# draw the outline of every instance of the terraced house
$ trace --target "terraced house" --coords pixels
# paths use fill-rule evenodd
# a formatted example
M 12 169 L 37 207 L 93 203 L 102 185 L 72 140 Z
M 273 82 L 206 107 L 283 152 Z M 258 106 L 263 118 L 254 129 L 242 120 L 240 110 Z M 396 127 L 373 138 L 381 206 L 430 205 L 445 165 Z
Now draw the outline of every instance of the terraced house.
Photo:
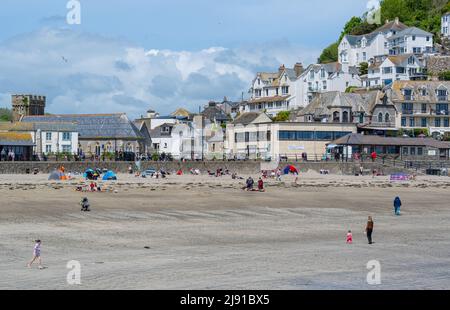
M 391 85 L 386 88 L 386 92 L 389 102 L 394 106 L 397 113 L 395 120 L 395 127 L 403 129 L 412 129 L 419 128 L 428 130 L 430 134 L 443 134 L 450 131 L 449 98 L 450 86 L 450 82 L 444 81 L 396 81 Z

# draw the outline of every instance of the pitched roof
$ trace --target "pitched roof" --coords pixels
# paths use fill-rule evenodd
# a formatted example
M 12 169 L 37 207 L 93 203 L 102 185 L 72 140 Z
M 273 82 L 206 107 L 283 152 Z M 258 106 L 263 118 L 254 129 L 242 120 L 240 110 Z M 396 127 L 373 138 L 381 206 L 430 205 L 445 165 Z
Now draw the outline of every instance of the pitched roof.
M 424 102 L 438 102 L 437 93 L 437 89 L 445 89 L 450 93 L 450 81 L 395 81 L 389 85 L 385 87 L 385 90 L 389 92 L 389 96 L 390 100 L 395 101 L 404 101 L 404 89 L 410 89 L 412 93 L 414 99 Z M 423 89 L 427 90 L 425 96 L 423 94 Z
M 225 114 L 223 110 L 216 106 L 209 106 L 205 108 L 201 113 L 203 116 L 211 121 L 215 121 L 213 120 L 220 121 L 225 121 L 229 120 L 229 117 Z
M 0 130 L 13 131 L 35 131 L 39 130 L 43 131 L 60 132 L 77 132 L 77 127 L 75 123 L 67 122 L 56 123 L 48 122 L 17 122 L 13 123 L 5 122 L 0 122 Z
M 193 114 L 191 113 L 187 110 L 183 108 L 179 108 L 176 110 L 172 113 L 171 112 L 171 116 L 178 116 L 189 117 Z
M 374 135 L 367 135 L 357 134 L 353 133 L 340 138 L 333 141 L 329 144 L 344 145 L 365 145 L 388 146 L 420 146 L 436 148 L 445 149 L 450 149 L 450 142 L 439 141 L 431 138 L 421 138 L 399 137 L 385 137 Z
M 0 145 L 13 146 L 32 146 L 36 145 L 33 142 L 32 137 L 30 133 L 14 132 L 0 132 Z
M 373 91 L 365 93 L 344 93 L 337 91 L 332 91 L 330 92 L 321 93 L 312 100 L 306 107 L 299 111 L 298 115 L 302 115 L 311 114 L 318 116 L 327 116 L 332 114 L 329 108 L 334 107 L 350 107 L 352 110 L 352 112 L 363 111 L 369 113 L 369 106 L 376 96 L 377 91 Z
M 248 113 L 244 113 L 239 116 L 234 120 L 233 124 L 237 125 L 238 124 L 243 125 L 247 125 L 253 122 L 259 117 L 262 115 L 265 115 L 265 113 L 261 112 L 246 112 Z M 270 118 L 266 115 L 269 121 Z
M 387 39 L 389 40 L 389 41 L 406 36 L 416 35 L 419 36 L 433 36 L 433 34 L 416 27 L 409 27 L 399 32 L 395 35 L 394 35 Z
M 125 113 L 117 113 L 113 114 L 65 114 L 55 115 L 33 116 L 27 116 L 23 117 L 22 122 L 32 122 L 69 123 L 75 123 L 79 134 L 80 139 L 131 139 L 142 139 L 144 138 L 137 127 L 130 121 Z
M 359 44 L 364 36 L 367 40 L 369 44 L 375 39 L 378 34 L 383 33 L 385 34 L 390 31 L 401 31 L 407 28 L 408 28 L 405 24 L 395 21 L 395 20 L 390 22 L 386 23 L 372 32 L 367 34 L 359 35 L 346 35 L 345 37 L 348 41 L 350 45 L 355 46 Z
M 274 102 L 283 101 L 289 98 L 291 96 L 289 95 L 285 96 L 280 96 L 264 97 L 256 99 L 254 99 L 247 102 L 249 103 L 267 103 Z

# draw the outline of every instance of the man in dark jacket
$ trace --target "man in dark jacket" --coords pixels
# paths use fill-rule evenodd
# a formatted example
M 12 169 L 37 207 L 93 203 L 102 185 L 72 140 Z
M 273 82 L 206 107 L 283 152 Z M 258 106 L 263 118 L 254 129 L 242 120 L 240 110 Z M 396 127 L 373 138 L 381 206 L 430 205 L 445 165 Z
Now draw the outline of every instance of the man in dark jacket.
M 400 208 L 402 204 L 400 199 L 398 196 L 394 199 L 394 203 L 393 201 L 395 215 L 400 215 Z

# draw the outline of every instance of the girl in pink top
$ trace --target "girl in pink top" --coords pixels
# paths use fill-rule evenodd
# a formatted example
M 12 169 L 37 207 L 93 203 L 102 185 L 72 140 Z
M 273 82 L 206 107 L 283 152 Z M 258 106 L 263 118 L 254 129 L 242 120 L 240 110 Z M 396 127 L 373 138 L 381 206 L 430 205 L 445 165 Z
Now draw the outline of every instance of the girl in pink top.
M 39 268 L 39 269 L 43 269 L 41 258 L 41 240 L 36 240 L 35 243 L 36 241 L 33 251 L 33 257 L 31 261 L 26 265 L 29 267 L 31 267 L 32 263 L 36 260 L 38 260 Z

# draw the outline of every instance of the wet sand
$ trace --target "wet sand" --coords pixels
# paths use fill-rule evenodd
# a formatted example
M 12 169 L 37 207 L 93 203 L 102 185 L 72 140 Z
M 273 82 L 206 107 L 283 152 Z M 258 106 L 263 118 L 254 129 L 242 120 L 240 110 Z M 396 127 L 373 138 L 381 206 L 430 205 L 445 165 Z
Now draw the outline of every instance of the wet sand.
M 372 289 L 450 289 L 450 177 L 418 177 L 417 181 L 390 183 L 387 177 L 360 177 L 307 173 L 301 175 L 296 185 L 292 176 L 284 177 L 283 182 L 267 180 L 265 193 L 241 191 L 244 180 L 232 180 L 230 176 L 218 178 L 206 176 L 170 176 L 165 180 L 143 179 L 119 174 L 119 181 L 101 185 L 109 191 L 100 193 L 81 193 L 74 190 L 80 180 L 65 182 L 48 182 L 45 175 L 0 175 L 0 289 Z M 26 268 L 36 237 L 42 240 L 42 258 L 47 269 Z M 366 283 L 367 262 L 375 259 L 381 262 L 381 285 L 371 286 Z M 73 286 L 66 283 L 67 263 L 70 259 L 81 262 L 81 285 Z M 375 226 L 373 237 L 376 244 L 369 245 L 363 232 L 368 215 L 374 216 Z M 396 218 L 392 211 L 392 200 L 397 194 L 403 199 L 402 215 Z M 91 201 L 92 212 L 82 213 L 78 203 L 84 195 Z M 352 229 L 354 244 L 346 245 L 345 238 L 348 229 Z

